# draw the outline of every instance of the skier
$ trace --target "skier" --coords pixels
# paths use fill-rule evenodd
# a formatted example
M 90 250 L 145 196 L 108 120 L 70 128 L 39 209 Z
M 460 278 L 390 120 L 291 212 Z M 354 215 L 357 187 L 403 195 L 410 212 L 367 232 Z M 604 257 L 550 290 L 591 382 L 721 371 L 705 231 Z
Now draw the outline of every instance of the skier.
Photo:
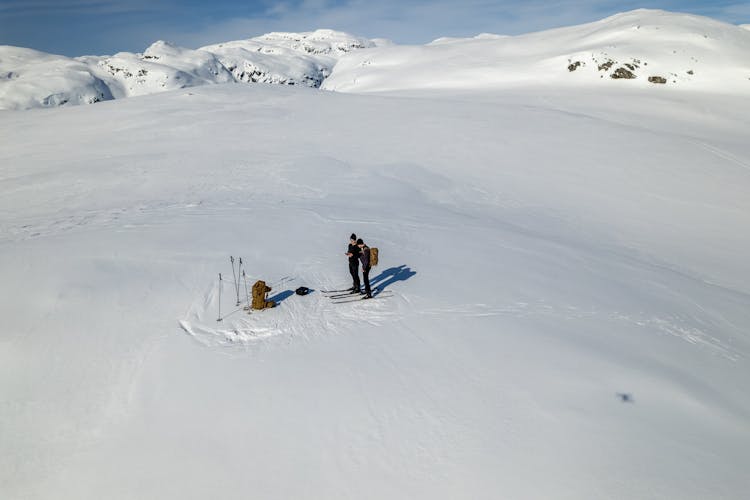
M 260 310 L 260 309 L 271 308 L 276 305 L 274 301 L 270 301 L 266 300 L 266 293 L 271 291 L 271 287 L 267 286 L 265 282 L 260 280 L 253 285 L 252 290 L 252 308 Z
M 365 244 L 361 238 L 356 241 L 357 245 L 360 250 L 360 254 L 359 257 L 362 263 L 363 275 L 363 282 L 364 280 L 366 298 L 372 298 L 371 289 L 369 279 L 369 274 L 371 267 L 371 257 L 370 248 Z
M 360 249 L 357 244 L 357 239 L 356 234 L 352 233 L 350 237 L 350 241 L 346 255 L 349 259 L 349 271 L 353 281 L 353 286 L 349 290 L 353 292 L 359 292 L 360 290 L 359 267 Z

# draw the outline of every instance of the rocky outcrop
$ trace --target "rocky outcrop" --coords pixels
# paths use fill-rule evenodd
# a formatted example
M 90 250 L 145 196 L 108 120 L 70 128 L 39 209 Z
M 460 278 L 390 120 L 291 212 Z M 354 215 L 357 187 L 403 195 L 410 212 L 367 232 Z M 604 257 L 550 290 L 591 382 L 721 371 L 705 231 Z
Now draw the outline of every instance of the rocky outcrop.
M 613 79 L 635 79 L 636 75 L 630 70 L 623 67 L 619 67 L 609 76 Z
M 575 61 L 568 65 L 568 69 L 569 73 L 574 71 L 580 67 L 585 66 L 585 63 L 584 63 L 580 61 Z

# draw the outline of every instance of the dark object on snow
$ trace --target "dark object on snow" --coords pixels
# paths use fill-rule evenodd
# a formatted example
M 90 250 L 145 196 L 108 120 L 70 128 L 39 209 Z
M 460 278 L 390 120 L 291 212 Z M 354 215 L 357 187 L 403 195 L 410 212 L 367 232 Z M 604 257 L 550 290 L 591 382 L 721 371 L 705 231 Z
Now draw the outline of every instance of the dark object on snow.
M 295 291 L 296 294 L 302 296 L 306 295 L 310 293 L 310 289 L 306 287 L 303 286 L 298 288 Z
M 651 76 L 647 78 L 649 82 L 657 84 L 666 84 L 667 82 L 666 78 L 659 76 Z
M 616 393 L 617 397 L 624 403 L 632 403 L 635 401 L 634 400 L 631 394 L 623 393 Z

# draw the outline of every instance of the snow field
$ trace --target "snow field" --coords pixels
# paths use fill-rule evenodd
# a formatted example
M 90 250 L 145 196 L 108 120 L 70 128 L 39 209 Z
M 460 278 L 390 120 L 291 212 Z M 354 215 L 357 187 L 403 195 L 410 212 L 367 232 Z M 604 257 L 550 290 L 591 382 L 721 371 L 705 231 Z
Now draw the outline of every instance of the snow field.
M 750 312 L 748 214 L 747 100 L 696 93 L 685 99 L 632 91 L 473 93 L 425 93 L 408 97 L 358 96 L 287 87 L 215 85 L 82 107 L 3 114 L 0 123 L 0 269 L 6 284 L 0 288 L 0 419 L 0 484 L 10 498 L 296 498 L 742 498 L 747 488 L 750 401 L 747 396 Z M 231 280 L 229 255 L 242 256 L 249 275 L 272 282 L 291 275 L 271 295 L 305 285 L 318 290 L 348 283 L 344 247 L 352 230 L 381 250 L 382 260 L 373 277 L 390 269 L 410 270 L 388 284 L 392 298 L 335 306 L 319 294 L 286 297 L 277 309 L 246 315 L 238 311 L 217 324 L 217 272 Z M 232 313 L 232 285 L 224 284 L 221 311 Z

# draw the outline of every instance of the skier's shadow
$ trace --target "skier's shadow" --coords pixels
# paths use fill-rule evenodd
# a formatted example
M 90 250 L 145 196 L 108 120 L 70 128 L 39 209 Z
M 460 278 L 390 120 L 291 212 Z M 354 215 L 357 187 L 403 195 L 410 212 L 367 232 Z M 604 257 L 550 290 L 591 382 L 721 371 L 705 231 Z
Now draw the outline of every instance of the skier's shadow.
M 281 292 L 280 292 L 273 296 L 268 298 L 267 300 L 272 301 L 274 301 L 277 305 L 279 304 L 291 296 L 295 294 L 293 290 L 286 290 Z
M 394 283 L 400 281 L 406 281 L 417 273 L 405 265 L 400 265 L 400 266 L 388 268 L 375 277 L 370 280 L 371 287 L 378 290 L 379 292 L 384 290 L 385 288 Z

